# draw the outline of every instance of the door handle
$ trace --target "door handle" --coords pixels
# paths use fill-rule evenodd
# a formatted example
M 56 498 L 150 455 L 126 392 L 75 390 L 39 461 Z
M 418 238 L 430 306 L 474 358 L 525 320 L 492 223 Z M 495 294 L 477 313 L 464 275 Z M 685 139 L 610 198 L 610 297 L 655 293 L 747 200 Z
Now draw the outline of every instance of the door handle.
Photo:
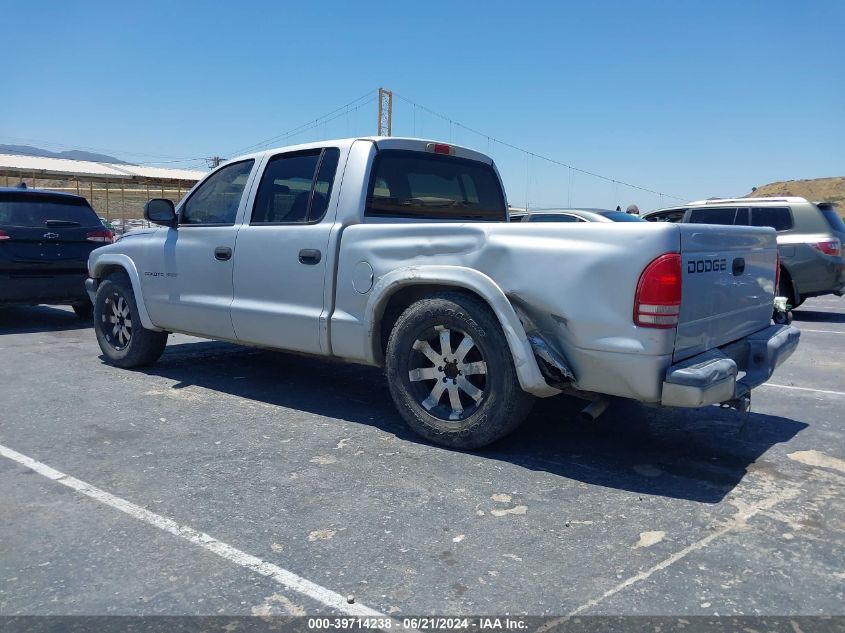
M 232 249 L 228 247 L 217 247 L 214 252 L 215 258 L 220 261 L 226 261 L 230 259 L 232 255 Z
M 300 263 L 308 265 L 313 265 L 318 264 L 321 260 L 321 252 L 316 249 L 302 249 L 299 253 L 299 259 Z

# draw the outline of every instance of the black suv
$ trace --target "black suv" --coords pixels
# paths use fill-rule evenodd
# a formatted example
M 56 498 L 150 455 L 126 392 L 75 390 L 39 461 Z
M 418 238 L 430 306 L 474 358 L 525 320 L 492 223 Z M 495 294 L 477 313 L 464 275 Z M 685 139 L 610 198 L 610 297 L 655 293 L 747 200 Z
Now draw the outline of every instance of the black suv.
M 87 277 L 87 259 L 92 250 L 104 244 L 113 242 L 113 234 L 102 223 L 85 198 L 69 194 L 22 188 L 0 188 L 0 304 L 70 304 L 80 318 L 89 318 L 92 310 L 84 284 Z

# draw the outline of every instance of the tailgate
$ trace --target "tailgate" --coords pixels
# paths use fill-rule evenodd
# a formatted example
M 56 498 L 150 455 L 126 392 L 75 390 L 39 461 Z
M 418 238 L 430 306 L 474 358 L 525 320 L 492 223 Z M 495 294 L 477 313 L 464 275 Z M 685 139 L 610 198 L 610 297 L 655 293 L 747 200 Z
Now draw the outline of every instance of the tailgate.
M 769 325 L 772 317 L 777 255 L 776 233 L 773 229 L 756 227 L 680 224 L 682 265 L 682 299 L 674 353 L 676 362 L 744 337 Z

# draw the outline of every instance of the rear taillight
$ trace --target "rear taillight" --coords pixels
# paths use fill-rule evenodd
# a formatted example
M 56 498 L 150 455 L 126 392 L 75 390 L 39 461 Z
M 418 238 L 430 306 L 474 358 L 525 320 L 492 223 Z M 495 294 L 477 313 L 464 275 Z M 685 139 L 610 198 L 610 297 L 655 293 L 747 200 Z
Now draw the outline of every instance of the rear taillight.
M 105 229 L 107 230 L 101 230 L 89 232 L 86 235 L 86 239 L 91 242 L 112 243 L 113 241 L 113 235 L 112 231 Z
M 839 239 L 835 239 L 825 240 L 820 242 L 812 243 L 811 245 L 818 250 L 827 255 L 836 256 L 840 255 L 841 244 Z
M 648 265 L 640 276 L 636 291 L 633 316 L 635 324 L 642 327 L 665 329 L 676 327 L 678 323 L 681 300 L 682 284 L 682 276 L 681 257 L 679 253 L 667 253 L 655 259 Z
M 0 230 L 0 241 L 4 241 L 9 240 L 12 238 L 4 231 Z

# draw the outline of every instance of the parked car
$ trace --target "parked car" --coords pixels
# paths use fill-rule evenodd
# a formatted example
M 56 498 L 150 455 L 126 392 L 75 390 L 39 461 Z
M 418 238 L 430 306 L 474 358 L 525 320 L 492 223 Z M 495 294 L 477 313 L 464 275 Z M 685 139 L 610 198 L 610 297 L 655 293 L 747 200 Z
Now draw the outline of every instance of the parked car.
M 70 304 L 79 318 L 91 318 L 92 306 L 85 288 L 88 258 L 93 250 L 113 241 L 112 231 L 106 229 L 85 198 L 72 194 L 20 188 L 0 188 L 0 304 Z
M 147 202 L 145 216 L 158 227 L 132 232 L 90 255 L 88 288 L 94 302 L 95 334 L 106 360 L 120 367 L 136 367 L 154 362 L 163 352 L 169 331 L 385 367 L 392 400 L 409 426 L 423 437 L 451 447 L 476 448 L 499 439 L 519 426 L 536 397 L 568 393 L 590 401 L 584 415 L 597 416 L 607 405 L 608 395 L 679 408 L 717 404 L 746 409 L 751 389 L 764 382 L 798 344 L 798 329 L 771 324 L 777 253 L 774 230 L 751 227 L 699 227 L 646 223 L 589 222 L 581 225 L 508 223 L 505 193 L 492 159 L 467 148 L 415 139 L 361 138 L 315 143 L 260 152 L 234 159 L 211 172 L 177 205 L 161 198 Z
M 644 215 L 647 221 L 746 226 L 768 226 L 777 230 L 781 269 L 778 295 L 786 297 L 790 307 L 798 307 L 806 298 L 830 294 L 841 296 L 845 293 L 845 263 L 842 256 L 842 244 L 845 239 L 845 225 L 831 202 L 810 202 L 800 197 L 769 197 L 763 198 L 716 199 L 693 202 L 686 205 L 654 211 Z
M 527 211 L 509 209 L 509 222 L 643 222 L 641 217 L 621 211 L 592 208 L 576 209 L 550 209 Z

